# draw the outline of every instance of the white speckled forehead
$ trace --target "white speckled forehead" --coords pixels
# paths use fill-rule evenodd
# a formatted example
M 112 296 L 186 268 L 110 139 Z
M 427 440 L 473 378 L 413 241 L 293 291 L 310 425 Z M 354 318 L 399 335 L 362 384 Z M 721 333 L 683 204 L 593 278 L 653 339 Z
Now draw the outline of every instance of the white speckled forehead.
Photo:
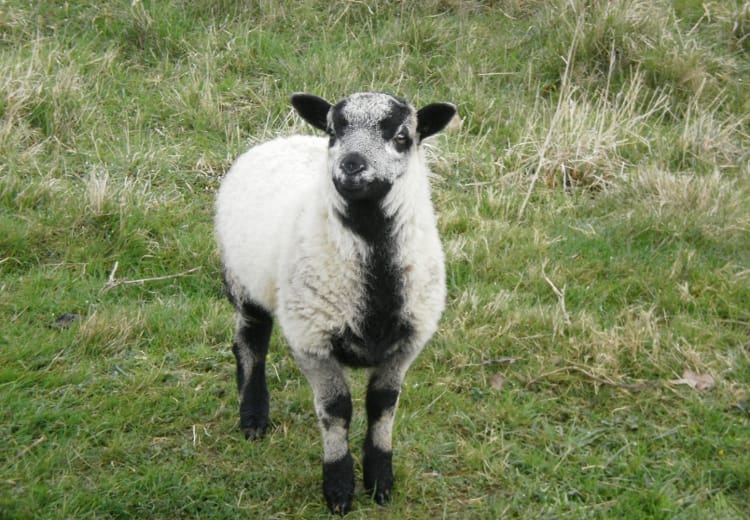
M 409 103 L 402 99 L 383 93 L 366 92 L 353 94 L 345 98 L 335 105 L 329 116 L 333 118 L 333 123 L 340 121 L 346 125 L 361 126 L 374 126 L 386 120 L 400 119 L 400 124 L 406 122 L 416 124 L 415 110 Z

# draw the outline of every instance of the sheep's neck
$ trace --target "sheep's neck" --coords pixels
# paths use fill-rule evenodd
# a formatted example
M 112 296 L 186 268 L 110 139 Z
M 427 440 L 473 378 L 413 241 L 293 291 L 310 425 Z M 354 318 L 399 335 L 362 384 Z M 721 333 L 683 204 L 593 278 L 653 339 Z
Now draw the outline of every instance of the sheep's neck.
M 385 242 L 392 240 L 392 224 L 393 218 L 386 216 L 379 201 L 375 200 L 362 200 L 348 203 L 344 212 L 336 211 L 338 217 L 345 228 L 361 238 L 369 244 L 373 244 Z
M 361 320 L 355 331 L 348 328 L 342 333 L 333 338 L 334 353 L 343 363 L 356 366 L 370 366 L 380 362 L 413 334 L 413 326 L 403 317 L 404 297 L 403 269 L 398 262 L 398 243 L 393 217 L 387 216 L 377 201 L 358 201 L 347 205 L 346 212 L 338 215 L 344 227 L 358 236 L 368 244 L 368 253 L 364 259 L 363 297 L 360 312 Z

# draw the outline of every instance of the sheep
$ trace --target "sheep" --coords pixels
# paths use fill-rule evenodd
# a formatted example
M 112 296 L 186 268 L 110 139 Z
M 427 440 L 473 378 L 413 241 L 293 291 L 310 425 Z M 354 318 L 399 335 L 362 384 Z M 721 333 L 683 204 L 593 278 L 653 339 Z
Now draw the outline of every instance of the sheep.
M 343 368 L 369 368 L 366 404 L 368 426 L 362 454 L 364 487 L 381 506 L 390 499 L 393 485 L 392 456 L 392 428 L 402 382 L 410 365 L 436 330 L 446 299 L 444 260 L 427 178 L 430 174 L 421 145 L 424 139 L 442 130 L 456 114 L 456 107 L 449 103 L 432 103 L 418 111 L 406 100 L 383 93 L 354 93 L 334 105 L 312 94 L 292 94 L 291 104 L 308 124 L 327 133 L 329 137 L 295 136 L 274 139 L 249 149 L 236 160 L 222 181 L 217 195 L 215 227 L 228 297 L 236 310 L 234 345 L 240 401 L 240 427 L 248 439 L 262 438 L 269 424 L 269 398 L 264 366 L 274 319 L 278 321 L 296 362 L 310 384 L 323 442 L 323 494 L 331 513 L 343 515 L 350 510 L 355 487 L 353 461 L 347 440 L 353 405 Z

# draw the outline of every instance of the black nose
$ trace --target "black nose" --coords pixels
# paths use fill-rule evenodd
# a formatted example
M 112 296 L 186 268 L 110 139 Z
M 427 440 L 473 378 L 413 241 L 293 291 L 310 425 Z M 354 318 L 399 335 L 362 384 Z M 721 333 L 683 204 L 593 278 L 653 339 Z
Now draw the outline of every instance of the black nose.
M 341 160 L 340 165 L 341 170 L 347 175 L 354 175 L 361 172 L 366 169 L 367 163 L 364 157 L 360 154 L 356 152 L 353 152 L 348 154 Z

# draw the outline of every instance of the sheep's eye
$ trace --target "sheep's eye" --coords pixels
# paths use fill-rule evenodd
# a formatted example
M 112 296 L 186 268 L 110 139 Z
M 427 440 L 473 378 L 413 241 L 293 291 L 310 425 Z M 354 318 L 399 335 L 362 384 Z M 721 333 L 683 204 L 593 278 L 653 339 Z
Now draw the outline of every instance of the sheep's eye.
M 408 138 L 408 134 L 404 131 L 399 131 L 394 137 L 394 141 L 398 144 L 404 144 L 407 142 Z

